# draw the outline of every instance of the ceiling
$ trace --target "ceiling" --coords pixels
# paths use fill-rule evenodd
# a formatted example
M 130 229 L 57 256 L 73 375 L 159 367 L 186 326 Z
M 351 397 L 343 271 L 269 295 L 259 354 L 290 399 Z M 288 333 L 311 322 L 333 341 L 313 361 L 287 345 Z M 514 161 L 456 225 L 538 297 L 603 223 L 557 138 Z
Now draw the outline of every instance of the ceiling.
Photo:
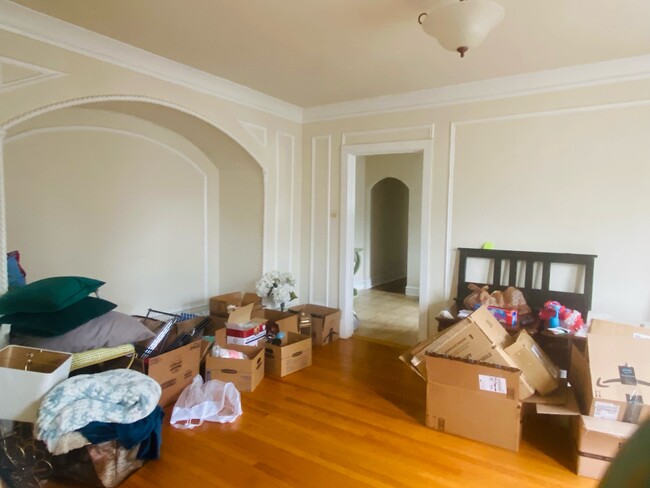
M 436 0 L 192 0 L 186 3 L 175 0 L 14 0 L 19 4 L 153 53 L 232 81 L 301 107 L 311 107 L 360 99 L 396 94 L 572 66 L 650 54 L 650 0 L 496 0 L 505 8 L 506 17 L 480 46 L 468 52 L 464 59 L 441 48 L 434 39 L 425 34 L 417 22 L 418 15 L 429 10 Z

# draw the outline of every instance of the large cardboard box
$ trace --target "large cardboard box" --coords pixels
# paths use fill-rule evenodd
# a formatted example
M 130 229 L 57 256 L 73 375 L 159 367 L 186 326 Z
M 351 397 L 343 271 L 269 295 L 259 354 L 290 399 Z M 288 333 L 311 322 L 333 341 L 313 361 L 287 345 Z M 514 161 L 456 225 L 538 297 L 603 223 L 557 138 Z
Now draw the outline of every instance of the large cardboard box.
M 505 349 L 506 354 L 514 361 L 517 368 L 524 372 L 525 379 L 533 388 L 543 395 L 548 394 L 558 388 L 560 375 L 559 370 L 543 351 L 540 347 L 526 331 L 522 330 L 518 335 L 516 341 Z
M 72 360 L 72 355 L 67 353 L 37 349 L 29 347 L 11 345 L 0 349 L 0 387 L 3 393 L 0 402 L 0 419 L 13 420 L 32 423 L 36 421 L 40 404 L 46 393 L 56 385 L 68 378 Z
M 442 432 L 450 433 L 514 451 L 518 451 L 521 435 L 522 404 L 520 400 L 519 390 L 521 371 L 513 368 L 501 367 L 490 364 L 438 355 L 426 355 L 427 381 L 426 414 L 426 426 Z
M 577 416 L 571 419 L 576 443 L 576 471 L 578 475 L 598 479 L 602 479 L 609 466 L 618 453 L 621 447 L 632 435 L 636 431 L 637 425 L 621 422 L 585 416 Z
M 583 414 L 603 419 L 620 421 L 630 423 L 639 423 L 650 417 L 650 341 L 643 339 L 635 339 L 631 337 L 591 334 L 587 335 L 587 348 L 585 356 L 574 347 L 571 357 L 571 368 L 569 372 L 569 380 L 574 387 Z
M 312 343 L 314 347 L 326 346 L 339 339 L 341 313 L 340 309 L 310 304 L 304 304 L 290 308 L 289 311 L 298 314 L 302 311 L 309 313 L 311 316 Z
M 549 365 L 543 364 L 541 355 L 529 354 L 525 349 L 524 343 L 530 349 L 526 336 L 522 338 L 520 344 L 513 347 L 511 351 L 517 355 L 518 364 L 508 352 L 508 347 L 515 344 L 515 340 L 503 327 L 485 307 L 481 307 L 460 322 L 448 328 L 419 344 L 409 352 L 403 354 L 400 359 L 409 365 L 417 374 L 426 379 L 425 357 L 430 352 L 464 359 L 480 361 L 502 366 L 521 369 L 519 394 L 521 401 L 535 393 L 535 387 L 528 379 L 529 373 L 532 378 L 537 379 L 540 371 L 552 367 L 552 363 L 548 359 Z M 557 387 L 557 382 L 551 387 L 538 381 L 544 391 L 548 392 Z M 557 374 L 555 369 L 551 369 L 546 376 Z
M 613 322 L 599 319 L 594 319 L 591 323 L 588 332 L 590 334 L 614 336 L 620 336 L 631 337 L 639 339 L 650 339 L 650 329 L 638 326 Z
M 254 391 L 264 377 L 265 371 L 265 351 L 264 347 L 254 347 L 238 345 L 228 345 L 227 348 L 244 353 L 249 359 L 240 359 L 224 358 L 209 356 L 206 357 L 205 373 L 205 381 L 216 379 L 226 382 L 231 382 L 241 391 L 250 392 Z
M 282 377 L 310 366 L 312 362 L 312 343 L 309 337 L 290 331 L 287 335 L 286 344 L 279 346 L 270 344 L 266 344 L 265 355 L 265 370 L 267 374 L 279 377 Z

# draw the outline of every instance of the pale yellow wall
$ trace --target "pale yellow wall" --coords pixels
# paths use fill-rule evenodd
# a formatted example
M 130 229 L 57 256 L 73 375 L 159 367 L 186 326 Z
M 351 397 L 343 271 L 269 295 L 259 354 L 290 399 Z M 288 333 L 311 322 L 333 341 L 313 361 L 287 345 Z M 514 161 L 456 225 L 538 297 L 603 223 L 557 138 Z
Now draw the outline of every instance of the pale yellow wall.
M 118 304 L 118 311 L 143 315 L 150 308 L 175 311 L 204 304 L 209 294 L 218 291 L 214 278 L 218 275 L 219 174 L 215 165 L 200 151 L 177 134 L 137 118 L 99 110 L 64 109 L 15 127 L 5 141 L 4 161 L 6 187 L 7 241 L 9 249 L 20 249 L 22 262 L 28 273 L 28 283 L 50 276 L 69 275 L 89 276 L 106 282 L 99 295 Z
M 355 231 L 355 239 L 360 243 L 359 247 L 369 248 L 368 238 L 370 214 L 365 209 L 369 208 L 370 193 L 374 185 L 385 178 L 396 178 L 407 186 L 409 194 L 408 209 L 408 238 L 407 281 L 407 294 L 418 295 L 419 291 L 420 257 L 420 240 L 422 185 L 422 153 L 407 153 L 405 154 L 375 155 L 365 157 L 365 163 L 363 193 L 366 203 L 360 210 L 365 212 L 360 216 L 364 221 L 364 227 Z M 365 255 L 364 266 L 361 274 L 368 283 L 374 281 L 367 266 L 369 256 Z M 363 233 L 360 238 L 356 235 L 359 231 Z M 396 274 L 388 272 L 389 276 Z M 357 174 L 358 179 L 362 176 Z
M 648 222 L 650 175 L 648 171 L 650 120 L 647 95 L 650 91 L 650 81 L 639 80 L 628 82 L 481 102 L 476 102 L 310 123 L 305 126 L 304 171 L 308 178 L 313 160 L 326 157 L 313 140 L 331 139 L 331 155 L 327 158 L 334 182 L 340 181 L 341 149 L 344 139 L 350 144 L 386 143 L 411 139 L 421 140 L 426 128 L 435 128 L 433 180 L 425 183 L 432 193 L 431 233 L 427 237 L 430 268 L 429 322 L 432 327 L 434 314 L 452 298 L 457 247 L 479 247 L 484 241 L 491 240 L 501 249 L 597 254 L 592 310 L 600 315 L 638 323 L 650 321 L 650 305 L 646 275 L 650 267 L 650 230 Z M 340 222 L 337 218 L 304 223 L 318 230 L 317 239 L 329 230 L 337 234 Z M 338 283 L 338 268 L 331 267 L 311 277 L 317 284 L 326 279 Z M 333 204 L 329 215 L 337 215 L 340 210 L 340 188 L 334 185 L 328 195 Z M 325 199 L 323 186 L 310 196 L 312 202 Z
M 208 258 L 209 267 L 208 294 L 232 291 L 236 288 L 249 287 L 264 270 L 279 269 L 293 272 L 300 280 L 301 252 L 300 226 L 301 210 L 301 167 L 299 158 L 301 143 L 301 125 L 289 119 L 238 103 L 234 98 L 216 96 L 202 90 L 160 79 L 72 52 L 0 29 L 0 61 L 26 63 L 37 68 L 59 71 L 61 75 L 10 87 L 0 86 L 0 129 L 4 129 L 8 138 L 23 121 L 55 109 L 98 103 L 154 104 L 201 122 L 189 126 L 199 128 L 193 138 L 172 124 L 167 129 L 191 141 L 208 159 L 215 161 L 214 153 L 227 156 L 221 182 L 228 190 L 221 193 L 221 200 L 207 208 L 212 215 L 226 217 L 231 233 L 221 241 L 221 248 L 238 251 L 234 260 L 219 254 L 219 235 L 209 241 Z M 186 278 L 193 282 L 188 296 L 175 294 L 173 288 L 159 289 L 158 297 L 166 296 L 161 306 L 181 306 L 194 301 L 196 287 L 204 288 L 203 277 L 191 272 Z M 194 228 L 203 217 L 196 213 L 193 205 L 181 210 Z M 246 215 L 248 219 L 262 212 L 262 222 L 238 227 L 238 216 Z M 199 201 L 193 191 L 197 185 L 193 184 L 179 191 L 187 192 L 188 201 Z M 150 150 L 132 146 L 127 152 L 133 155 L 139 152 L 151 157 Z M 177 174 L 155 183 L 168 185 L 175 176 L 177 184 L 182 175 Z M 198 260 L 193 239 L 189 238 L 192 260 Z M 115 141 L 102 141 L 97 147 L 111 146 Z M 155 277 L 155 270 L 147 266 L 145 273 Z M 106 155 L 96 160 L 109 164 Z M 253 198 L 244 198 L 252 190 Z M 154 118 L 156 124 L 164 122 Z M 171 157 L 164 153 L 160 158 Z

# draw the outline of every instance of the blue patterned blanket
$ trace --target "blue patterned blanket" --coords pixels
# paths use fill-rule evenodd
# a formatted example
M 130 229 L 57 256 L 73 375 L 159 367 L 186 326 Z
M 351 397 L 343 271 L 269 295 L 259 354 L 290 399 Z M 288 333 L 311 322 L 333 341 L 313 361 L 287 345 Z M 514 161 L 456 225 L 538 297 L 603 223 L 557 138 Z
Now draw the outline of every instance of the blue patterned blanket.
M 126 424 L 135 422 L 148 416 L 154 410 L 161 396 L 161 387 L 156 381 L 145 375 L 136 371 L 125 369 L 117 369 L 95 374 L 81 375 L 70 378 L 53 388 L 45 397 L 40 407 L 37 421 L 34 429 L 36 438 L 44 441 L 51 452 L 56 449 L 58 441 L 63 435 L 77 430 L 92 422 L 122 423 Z

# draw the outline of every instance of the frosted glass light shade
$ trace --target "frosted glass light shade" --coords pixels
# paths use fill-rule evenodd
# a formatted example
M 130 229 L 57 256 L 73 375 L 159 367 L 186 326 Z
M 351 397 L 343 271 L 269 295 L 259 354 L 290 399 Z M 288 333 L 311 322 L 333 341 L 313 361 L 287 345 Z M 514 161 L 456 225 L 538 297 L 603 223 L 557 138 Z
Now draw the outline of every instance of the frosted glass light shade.
M 461 57 L 467 50 L 480 44 L 494 27 L 503 20 L 505 13 L 504 8 L 498 3 L 492 0 L 440 0 L 422 22 L 422 27 L 425 32 L 436 39 L 445 49 L 461 52 Z

